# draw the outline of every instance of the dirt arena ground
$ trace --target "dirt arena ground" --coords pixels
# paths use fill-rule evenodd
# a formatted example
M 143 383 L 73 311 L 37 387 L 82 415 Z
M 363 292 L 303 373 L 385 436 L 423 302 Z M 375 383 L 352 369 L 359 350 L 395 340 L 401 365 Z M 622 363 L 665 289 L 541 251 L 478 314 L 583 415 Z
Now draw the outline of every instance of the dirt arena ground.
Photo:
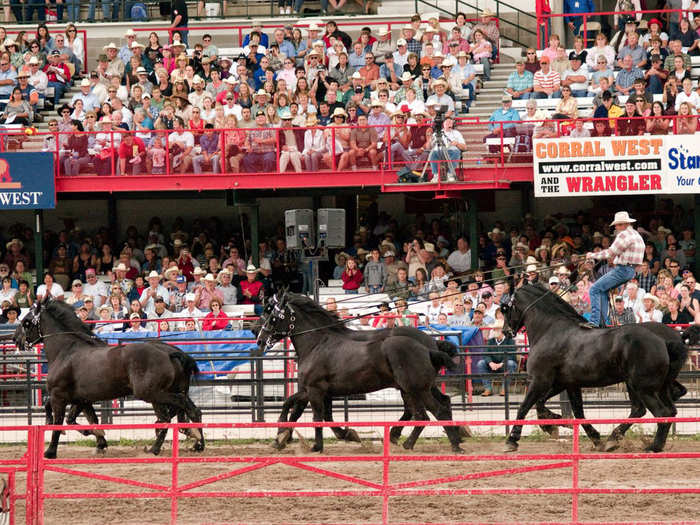
M 301 523 L 318 522 L 353 523 L 381 521 L 381 499 L 369 497 L 341 498 L 264 498 L 243 499 L 181 499 L 179 505 L 178 524 L 227 523 Z M 481 522 L 568 521 L 570 517 L 570 497 L 565 495 L 521 496 L 488 495 L 482 496 L 397 497 L 390 499 L 390 520 L 396 522 Z M 582 461 L 580 487 L 700 487 L 700 459 L 668 460 L 628 460 Z M 700 498 L 696 495 L 587 495 L 580 498 L 580 519 L 590 521 L 692 521 L 700 519 Z M 66 500 L 47 500 L 45 507 L 45 524 L 169 524 L 169 501 L 148 499 Z M 305 490 L 358 489 L 358 485 L 282 465 L 275 465 L 209 485 L 198 490 Z M 390 466 L 390 483 L 417 480 L 537 464 L 533 462 L 396 462 Z M 442 488 L 520 488 L 571 487 L 571 469 L 558 469 L 445 484 Z M 96 465 L 66 465 L 80 470 L 168 485 L 172 474 L 168 464 L 125 464 Z M 45 492 L 94 492 L 143 491 L 143 489 L 55 473 L 46 473 Z M 209 447 L 203 456 L 295 456 L 309 453 L 296 441 L 281 453 L 272 450 L 267 444 L 235 445 L 215 444 Z M 381 461 L 315 464 L 319 467 L 377 482 L 381 482 Z M 222 473 L 246 465 L 214 463 L 182 464 L 179 471 L 180 485 Z M 361 444 L 328 443 L 324 455 L 381 454 L 381 442 L 375 441 Z M 519 453 L 565 453 L 571 451 L 571 441 L 564 440 L 524 441 Z M 499 439 L 466 440 L 464 447 L 468 454 L 500 454 L 504 446 Z M 446 444 L 432 440 L 419 441 L 413 454 L 445 454 L 450 449 Z M 668 452 L 700 452 L 700 440 L 669 440 Z M 145 457 L 140 447 L 111 446 L 106 457 Z M 59 451 L 61 458 L 91 458 L 92 448 L 77 446 L 64 446 Z M 638 438 L 623 442 L 622 452 L 639 452 L 644 445 Z M 0 447 L 1 458 L 17 457 L 24 451 L 19 447 Z M 24 506 L 17 506 L 17 523 L 24 523 Z M 20 475 L 17 486 L 23 491 L 24 478 Z M 403 448 L 393 447 L 393 453 L 404 454 Z M 167 443 L 163 457 L 171 456 Z M 584 442 L 582 450 L 587 451 L 589 445 Z M 183 451 L 182 456 L 194 455 Z

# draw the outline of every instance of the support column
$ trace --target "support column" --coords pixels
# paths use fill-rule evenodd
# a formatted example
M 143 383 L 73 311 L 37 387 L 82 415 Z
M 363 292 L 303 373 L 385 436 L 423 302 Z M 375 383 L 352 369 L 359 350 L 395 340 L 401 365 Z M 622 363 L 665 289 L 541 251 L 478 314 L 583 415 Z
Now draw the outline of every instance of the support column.
M 35 285 L 43 284 L 44 265 L 43 254 L 43 210 L 35 210 L 35 226 L 34 237 L 35 255 L 36 281 Z
M 700 239 L 698 236 L 700 231 L 700 194 L 695 194 L 694 199 L 694 239 Z M 694 274 L 697 278 L 700 274 L 700 255 L 696 248 L 695 261 Z
M 478 269 L 478 261 L 479 257 L 478 248 L 479 244 L 478 241 L 479 237 L 478 226 L 478 209 L 477 200 L 473 193 L 467 198 L 467 214 L 469 226 L 469 238 L 471 254 L 471 269 Z
M 117 203 L 116 198 L 114 194 L 110 194 L 107 198 L 107 203 L 108 223 L 110 231 L 114 232 L 115 236 L 115 241 L 119 236 L 118 222 L 117 211 Z
M 251 235 L 251 255 L 253 260 L 253 264 L 257 267 L 259 267 L 259 245 L 259 206 L 256 202 L 249 204 L 249 216 Z

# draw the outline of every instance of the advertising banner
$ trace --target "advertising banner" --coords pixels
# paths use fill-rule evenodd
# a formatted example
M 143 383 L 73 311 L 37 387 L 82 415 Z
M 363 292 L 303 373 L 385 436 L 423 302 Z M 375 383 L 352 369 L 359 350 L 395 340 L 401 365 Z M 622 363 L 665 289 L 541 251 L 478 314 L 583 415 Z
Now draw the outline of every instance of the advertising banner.
M 50 152 L 33 152 L 31 153 L 0 153 L 0 210 L 25 209 L 33 210 L 40 209 L 52 209 L 56 207 L 54 172 L 54 154 Z
M 533 160 L 535 197 L 596 196 L 618 194 L 667 194 L 700 193 L 700 135 L 672 135 L 668 136 L 647 136 L 615 137 L 535 139 Z

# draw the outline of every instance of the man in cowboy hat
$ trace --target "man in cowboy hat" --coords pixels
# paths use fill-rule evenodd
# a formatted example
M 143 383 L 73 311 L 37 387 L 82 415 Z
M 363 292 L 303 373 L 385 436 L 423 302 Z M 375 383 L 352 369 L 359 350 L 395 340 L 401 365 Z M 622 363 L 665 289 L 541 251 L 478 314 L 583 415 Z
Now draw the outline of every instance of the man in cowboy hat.
M 661 322 L 663 317 L 662 313 L 658 308 L 660 301 L 656 296 L 650 293 L 646 293 L 643 297 L 642 301 L 643 305 L 643 309 L 638 312 L 637 317 L 640 323 L 653 321 L 654 322 Z
M 169 304 L 170 295 L 167 289 L 160 284 L 161 276 L 157 271 L 151 271 L 146 278 L 149 286 L 144 289 L 139 299 L 142 307 L 147 313 L 151 312 L 155 306 L 155 301 L 156 297 L 160 297 L 164 299 L 165 304 Z
M 103 47 L 103 49 L 107 55 L 108 63 L 104 75 L 117 76 L 121 79 L 123 77 L 126 65 L 118 56 L 119 49 L 114 42 L 110 42 L 109 44 Z
M 609 248 L 596 252 L 587 252 L 587 258 L 596 260 L 611 259 L 616 266 L 597 280 L 590 289 L 591 309 L 590 326 L 598 326 L 606 322 L 608 303 L 607 292 L 632 279 L 635 275 L 635 269 L 643 260 L 645 245 L 643 238 L 631 225 L 637 220 L 631 218 L 625 210 L 616 213 L 611 226 L 615 226 L 616 234 L 614 242 Z

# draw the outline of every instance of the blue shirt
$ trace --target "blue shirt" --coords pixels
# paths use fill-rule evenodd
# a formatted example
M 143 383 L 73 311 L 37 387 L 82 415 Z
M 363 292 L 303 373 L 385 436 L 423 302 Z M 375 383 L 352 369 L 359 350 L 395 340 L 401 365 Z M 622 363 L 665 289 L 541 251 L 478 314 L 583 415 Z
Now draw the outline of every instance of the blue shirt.
M 7 71 L 0 71 L 0 80 L 13 80 L 13 84 L 4 85 L 0 86 L 0 95 L 9 97 L 13 90 L 17 82 L 17 74 L 15 70 L 10 66 Z
M 365 66 L 365 57 L 364 53 L 360 55 L 357 55 L 353 52 L 348 55 L 348 62 L 350 66 L 357 70 Z
M 564 0 L 564 13 L 591 13 L 596 11 L 595 7 L 592 0 Z M 577 30 L 583 23 L 583 17 L 574 17 L 568 16 L 563 18 L 566 24 L 572 22 Z
M 279 44 L 280 53 L 284 53 L 284 55 L 288 58 L 294 59 L 296 56 L 296 51 L 293 44 L 287 40 L 283 40 L 283 42 Z
M 502 125 L 503 129 L 507 129 L 515 126 L 514 121 L 521 121 L 521 117 L 518 111 L 512 108 L 505 111 L 501 108 L 494 111 L 489 119 L 489 122 L 499 123 L 502 122 L 509 122 Z M 501 126 L 494 124 L 489 124 L 489 130 L 493 131 Z
M 391 82 L 391 73 L 386 63 L 380 66 L 379 75 L 382 78 L 384 78 Z M 399 64 L 393 63 L 393 70 L 396 77 L 398 79 L 400 78 L 403 72 L 403 68 L 398 65 Z
M 95 95 L 91 91 L 86 95 L 81 92 L 74 95 L 71 100 L 71 106 L 73 106 L 76 100 L 82 100 L 83 106 L 84 111 L 90 111 L 95 109 L 99 109 L 100 105 L 99 101 Z
M 258 68 L 253 74 L 253 79 L 255 83 L 255 90 L 261 89 L 263 86 L 266 79 L 266 75 L 262 68 L 258 67 Z M 276 78 L 276 72 L 273 77 Z
M 261 37 L 260 41 L 260 45 L 264 46 L 267 49 L 269 43 L 269 39 L 267 34 L 260 32 Z M 250 34 L 249 34 L 244 37 L 244 39 L 242 47 L 247 47 L 250 41 Z
M 211 155 L 215 153 L 218 149 L 218 145 L 219 141 L 218 133 L 214 132 L 210 139 L 206 132 L 200 136 L 200 145 L 203 151 L 205 151 Z

